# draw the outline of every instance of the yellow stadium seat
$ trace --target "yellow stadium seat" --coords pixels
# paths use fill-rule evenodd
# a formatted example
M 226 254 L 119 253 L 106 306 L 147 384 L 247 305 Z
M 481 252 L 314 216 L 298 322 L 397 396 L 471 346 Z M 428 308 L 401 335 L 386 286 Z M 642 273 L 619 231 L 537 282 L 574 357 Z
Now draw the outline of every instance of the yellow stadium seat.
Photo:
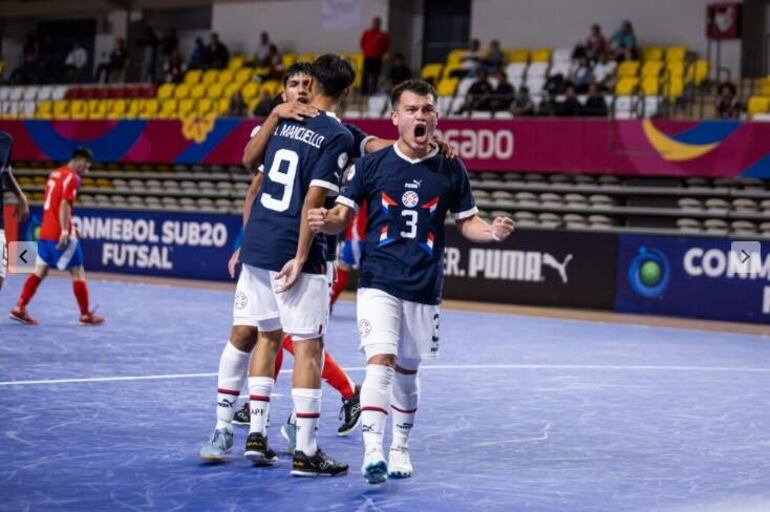
M 667 49 L 666 52 L 666 61 L 671 62 L 680 61 L 684 61 L 687 52 L 687 48 L 682 46 L 675 46 Z
M 625 77 L 623 78 L 619 78 L 615 88 L 615 95 L 621 96 L 625 96 L 630 95 L 634 93 L 639 83 L 639 79 L 634 77 Z
M 201 81 L 203 83 L 212 83 L 218 81 L 219 71 L 215 69 L 208 69 L 203 75 Z
M 156 99 L 144 99 L 140 105 L 139 117 L 146 119 L 153 119 L 157 118 L 160 107 L 161 102 Z M 163 104 L 171 102 L 175 102 L 175 100 L 163 100 Z
M 270 75 L 271 68 L 269 67 L 263 66 L 265 67 L 259 67 L 255 68 L 254 72 L 254 76 L 255 78 L 259 78 Z
M 123 99 L 114 99 L 109 102 L 107 110 L 107 118 L 115 120 L 123 118 L 128 108 L 128 101 Z
M 747 108 L 747 112 L 750 117 L 752 117 L 757 114 L 761 114 L 770 112 L 770 98 L 762 96 L 753 96 L 749 98 Z
M 461 61 L 461 57 L 466 53 L 467 49 L 455 49 L 450 51 L 447 57 L 447 65 L 459 65 Z
M 159 108 L 158 117 L 165 119 L 176 118 L 179 100 L 171 99 L 161 102 Z
M 209 87 L 215 84 L 204 84 L 196 84 L 191 87 L 189 97 L 195 99 L 201 98 L 205 96 Z
M 646 62 L 653 61 L 662 61 L 663 59 L 664 49 L 660 47 L 647 47 L 642 50 L 642 60 Z
M 618 78 L 625 78 L 634 77 L 638 76 L 639 72 L 640 65 L 639 61 L 622 61 L 617 70 L 617 74 Z
M 508 62 L 525 63 L 529 61 L 529 49 L 511 49 L 509 50 L 505 50 Z
M 761 95 L 764 96 L 770 96 L 770 81 L 761 81 L 759 85 L 759 90 Z
M 313 62 L 316 58 L 315 54 L 309 53 L 305 53 L 298 55 L 296 60 L 300 62 L 304 62 L 309 63 Z
M 448 79 L 453 72 L 462 69 L 460 65 L 450 65 L 448 64 L 444 67 L 442 75 L 442 79 Z
M 687 80 L 688 82 L 692 81 L 696 85 L 700 85 L 707 80 L 709 72 L 709 62 L 704 59 L 698 59 L 688 70 L 688 75 Z
M 550 62 L 551 56 L 551 49 L 547 48 L 542 48 L 540 49 L 536 49 L 532 51 L 531 57 L 532 62 Z
M 157 93 L 157 99 L 165 99 L 173 97 L 175 90 L 174 84 L 168 83 L 164 83 L 158 88 Z
M 440 63 L 429 63 L 422 67 L 421 76 L 422 79 L 430 81 L 435 84 L 438 83 L 444 66 Z
M 643 79 L 641 84 L 641 88 L 642 92 L 645 96 L 656 96 L 660 94 L 660 90 L 661 84 L 659 78 L 656 76 L 648 76 Z
M 70 107 L 70 115 L 72 119 L 77 120 L 83 120 L 87 118 L 88 114 L 88 103 L 84 100 L 72 100 Z
M 663 61 L 646 61 L 642 67 L 641 72 L 642 77 L 658 77 L 661 73 L 663 69 Z
M 297 60 L 297 56 L 296 55 L 291 53 L 287 53 L 282 55 L 282 64 L 284 68 L 287 68 L 294 64 Z
M 92 99 L 88 101 L 88 115 L 89 119 L 107 119 L 107 100 Z
M 104 189 L 110 189 L 114 188 L 111 180 L 107 178 L 97 178 L 95 181 L 95 185 L 97 188 Z
M 232 70 L 224 70 L 219 73 L 219 75 L 217 83 L 226 84 L 232 82 L 236 73 Z
M 261 90 L 266 91 L 271 95 L 269 96 L 274 96 L 278 93 L 281 88 L 281 82 L 274 80 L 268 80 L 262 84 Z
M 437 90 L 437 94 L 440 96 L 454 96 L 459 82 L 459 78 L 444 78 L 438 83 Z
M 243 84 L 247 82 L 252 78 L 254 70 L 253 68 L 248 67 L 246 68 L 242 68 L 237 71 L 234 77 L 233 82 L 236 84 Z
M 194 69 L 187 72 L 184 77 L 184 82 L 192 84 L 192 83 L 196 83 L 200 81 L 202 75 L 202 71 L 198 69 Z
M 219 82 L 219 83 L 212 84 L 207 88 L 205 96 L 207 98 L 218 98 L 222 96 L 225 88 L 228 84 L 223 83 Z
M 174 98 L 179 99 L 188 97 L 192 88 L 191 84 L 184 83 L 177 86 L 174 91 Z
M 127 119 L 135 119 L 139 118 L 140 110 L 144 100 L 135 99 L 128 101 L 126 109 L 124 116 Z
M 231 70 L 237 70 L 243 67 L 244 63 L 244 57 L 242 56 L 232 56 L 229 60 L 228 65 L 228 69 Z
M 664 85 L 664 90 L 667 96 L 670 100 L 674 100 L 678 98 L 683 95 L 684 89 L 684 79 L 681 77 L 671 77 L 668 83 Z
M 357 72 L 359 72 L 362 70 L 364 61 L 363 53 L 361 52 L 357 52 L 352 55 L 352 61 Z
M 218 100 L 215 106 L 215 113 L 219 115 L 221 115 L 225 113 L 229 110 L 229 106 L 230 102 L 229 98 L 223 98 L 219 100 Z
M 196 104 L 195 100 L 187 98 L 189 99 L 183 99 L 179 101 L 178 112 L 178 116 L 181 118 L 185 117 L 189 115 L 194 111 Z
M 247 110 L 249 113 L 253 113 L 256 107 L 259 102 L 259 98 L 254 98 L 254 99 L 247 101 Z
M 52 119 L 53 115 L 53 101 L 39 101 L 36 107 L 36 117 L 40 119 Z
M 70 116 L 70 102 L 66 100 L 58 100 L 54 101 L 53 108 L 53 119 L 68 119 Z
M 198 101 L 196 111 L 198 116 L 205 116 L 211 113 L 213 109 L 214 105 L 214 100 L 207 98 L 203 98 Z
M 241 93 L 243 97 L 247 101 L 257 96 L 260 90 L 260 84 L 255 82 L 250 82 L 241 89 Z
M 242 85 L 237 83 L 233 83 L 226 85 L 223 90 L 222 97 L 227 98 L 229 99 L 234 93 L 242 88 Z
M 666 62 L 666 71 L 670 76 L 680 78 L 684 78 L 685 70 L 684 62 L 680 61 L 676 61 L 672 62 Z

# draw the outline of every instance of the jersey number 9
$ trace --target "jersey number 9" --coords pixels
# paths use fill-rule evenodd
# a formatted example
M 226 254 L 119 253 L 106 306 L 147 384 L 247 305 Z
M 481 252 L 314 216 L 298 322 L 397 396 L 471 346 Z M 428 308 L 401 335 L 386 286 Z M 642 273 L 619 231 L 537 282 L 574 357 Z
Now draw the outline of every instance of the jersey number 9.
M 278 212 L 284 212 L 289 208 L 299 161 L 299 155 L 294 151 L 285 149 L 281 149 L 276 152 L 267 176 L 270 181 L 284 186 L 283 194 L 277 199 L 268 193 L 263 193 L 261 197 L 261 203 L 266 208 Z M 287 163 L 285 171 L 280 170 L 284 162 Z

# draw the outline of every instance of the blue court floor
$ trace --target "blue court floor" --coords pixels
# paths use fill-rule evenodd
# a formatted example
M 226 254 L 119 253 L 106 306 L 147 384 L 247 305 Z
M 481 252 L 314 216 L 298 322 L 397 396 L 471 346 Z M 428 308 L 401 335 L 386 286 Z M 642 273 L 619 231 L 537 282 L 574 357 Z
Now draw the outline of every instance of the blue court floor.
M 319 442 L 328 453 L 351 464 L 350 475 L 334 479 L 298 479 L 289 477 L 290 460 L 277 428 L 290 410 L 289 374 L 282 375 L 273 402 L 270 438 L 283 457 L 274 468 L 257 468 L 241 457 L 246 431 L 236 429 L 236 448 L 229 462 L 216 466 L 201 464 L 196 452 L 215 424 L 216 365 L 230 326 L 231 292 L 93 281 L 90 295 L 109 322 L 100 328 L 78 326 L 76 308 L 68 278 L 47 279 L 29 309 L 42 325 L 30 328 L 10 322 L 5 314 L 16 300 L 22 281 L 13 276 L 0 295 L 0 510 L 85 510 L 434 511 L 445 510 L 478 511 L 755 511 L 770 510 L 770 343 L 769 337 L 531 317 L 445 311 L 441 320 L 442 357 L 422 370 L 423 397 L 411 444 L 415 474 L 412 479 L 370 487 L 358 474 L 362 453 L 360 431 L 347 438 L 336 437 L 339 397 L 326 387 Z M 357 349 L 353 303 L 343 302 L 336 307 L 328 339 L 329 350 L 361 382 L 363 359 Z

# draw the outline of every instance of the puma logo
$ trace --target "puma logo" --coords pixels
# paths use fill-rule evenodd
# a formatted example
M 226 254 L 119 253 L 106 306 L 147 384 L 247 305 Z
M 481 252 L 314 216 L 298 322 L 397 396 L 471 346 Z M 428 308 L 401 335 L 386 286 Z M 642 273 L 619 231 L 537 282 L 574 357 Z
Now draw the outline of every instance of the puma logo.
M 560 263 L 555 257 L 548 253 L 543 253 L 543 257 L 542 261 L 543 265 L 547 266 L 552 268 L 558 272 L 564 284 L 568 284 L 568 278 L 566 268 L 569 263 L 573 258 L 573 254 L 568 254 L 565 258 L 563 262 Z

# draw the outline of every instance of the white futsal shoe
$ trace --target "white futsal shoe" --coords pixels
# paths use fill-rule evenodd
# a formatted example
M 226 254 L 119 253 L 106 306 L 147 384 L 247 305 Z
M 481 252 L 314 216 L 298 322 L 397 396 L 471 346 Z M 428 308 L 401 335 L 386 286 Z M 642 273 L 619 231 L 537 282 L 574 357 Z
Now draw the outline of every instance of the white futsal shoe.
M 224 460 L 227 453 L 233 448 L 233 434 L 231 430 L 224 429 L 216 429 L 209 440 L 200 447 L 199 454 L 200 458 L 208 462 L 220 462 Z
M 372 447 L 365 452 L 364 462 L 361 470 L 362 474 L 369 484 L 377 484 L 385 482 L 388 477 L 388 467 L 381 447 Z
M 404 446 L 392 446 L 389 452 L 388 469 L 389 470 L 388 475 L 389 478 L 398 479 L 408 478 L 412 476 L 413 468 L 410 459 L 408 447 Z

